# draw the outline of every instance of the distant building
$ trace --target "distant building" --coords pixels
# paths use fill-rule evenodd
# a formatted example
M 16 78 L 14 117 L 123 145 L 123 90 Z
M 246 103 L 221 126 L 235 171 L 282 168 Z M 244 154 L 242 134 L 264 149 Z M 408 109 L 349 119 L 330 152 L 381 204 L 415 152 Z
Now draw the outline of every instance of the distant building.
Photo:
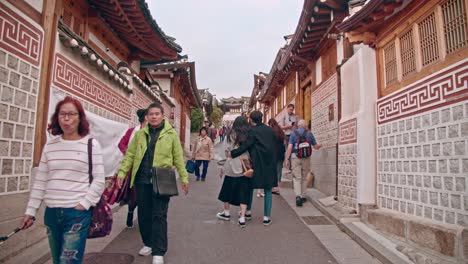
M 176 61 L 161 63 L 146 63 L 141 65 L 142 68 L 147 70 L 148 73 L 146 77 L 153 82 L 157 82 L 160 88 L 159 90 L 165 97 L 169 97 L 175 107 L 167 109 L 166 115 L 170 117 L 170 121 L 178 133 L 182 144 L 187 151 L 190 147 L 190 108 L 202 108 L 202 101 L 199 95 L 196 83 L 195 72 L 195 63 L 187 61 L 187 58 L 183 58 Z
M 235 118 L 239 116 L 243 113 L 247 113 L 249 109 L 249 105 L 250 97 L 241 96 L 240 98 L 231 97 L 227 98 L 221 100 L 220 106 L 219 106 L 224 113 L 223 119 L 223 123 L 229 123 L 233 122 Z

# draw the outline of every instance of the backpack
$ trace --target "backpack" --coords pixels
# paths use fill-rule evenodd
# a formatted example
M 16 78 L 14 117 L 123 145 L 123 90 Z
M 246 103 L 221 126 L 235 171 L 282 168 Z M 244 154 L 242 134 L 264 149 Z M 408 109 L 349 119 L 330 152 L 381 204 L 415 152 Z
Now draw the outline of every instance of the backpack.
M 305 129 L 301 136 L 297 130 L 294 132 L 296 136 L 296 156 L 301 159 L 303 159 L 311 156 L 312 150 L 312 145 L 309 138 L 306 136 L 308 131 L 306 130 Z

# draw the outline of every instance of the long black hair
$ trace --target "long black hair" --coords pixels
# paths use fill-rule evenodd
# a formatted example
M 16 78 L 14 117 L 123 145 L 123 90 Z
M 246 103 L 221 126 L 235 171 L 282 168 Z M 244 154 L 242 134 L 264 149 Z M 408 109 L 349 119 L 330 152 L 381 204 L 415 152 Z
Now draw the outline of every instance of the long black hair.
M 227 135 L 227 142 L 229 143 L 233 142 L 235 146 L 236 145 L 240 145 L 247 140 L 248 134 L 248 130 L 250 129 L 250 125 L 246 117 L 240 116 L 235 119 L 231 129 L 229 131 Z

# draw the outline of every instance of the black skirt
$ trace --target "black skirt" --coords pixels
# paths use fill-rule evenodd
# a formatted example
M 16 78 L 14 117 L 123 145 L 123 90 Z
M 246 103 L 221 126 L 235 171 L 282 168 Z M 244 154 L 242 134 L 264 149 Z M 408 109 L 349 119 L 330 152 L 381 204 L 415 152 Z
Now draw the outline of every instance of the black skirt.
M 221 201 L 233 205 L 238 206 L 241 204 L 248 204 L 252 194 L 251 187 L 251 179 L 246 177 L 235 177 L 225 176 L 218 198 Z

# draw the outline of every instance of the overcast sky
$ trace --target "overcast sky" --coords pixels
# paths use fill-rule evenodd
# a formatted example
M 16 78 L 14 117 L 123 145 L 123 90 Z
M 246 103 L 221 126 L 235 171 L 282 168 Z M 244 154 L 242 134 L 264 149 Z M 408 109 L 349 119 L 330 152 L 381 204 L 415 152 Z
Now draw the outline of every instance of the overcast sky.
M 153 17 L 166 34 L 176 38 L 176 42 L 183 47 L 182 55 L 188 54 L 190 61 L 195 61 L 197 85 L 199 89 L 208 88 L 218 99 L 233 96 L 250 96 L 253 86 L 253 74 L 260 71 L 269 72 L 278 50 L 285 42 L 283 36 L 294 33 L 299 19 L 303 4 L 303 0 L 172 0 L 149 0 L 148 3 Z

